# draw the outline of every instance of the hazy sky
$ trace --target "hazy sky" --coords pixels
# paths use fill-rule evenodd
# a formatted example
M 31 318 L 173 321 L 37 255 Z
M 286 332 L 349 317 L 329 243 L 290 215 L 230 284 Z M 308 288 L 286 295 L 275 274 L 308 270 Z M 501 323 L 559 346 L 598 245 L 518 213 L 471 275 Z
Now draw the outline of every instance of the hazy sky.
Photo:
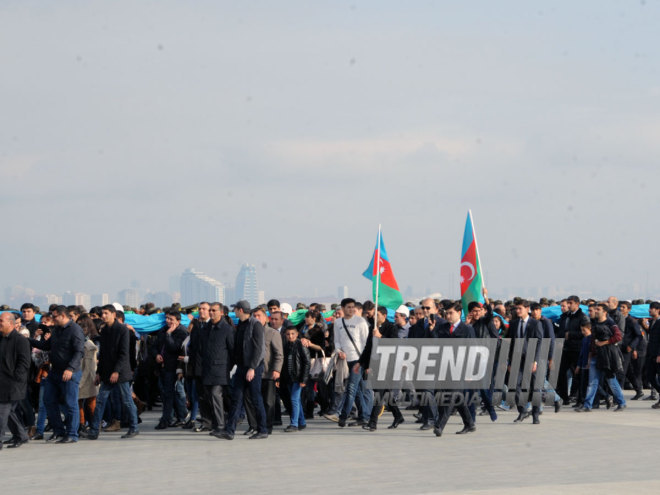
M 614 292 L 619 285 L 660 279 L 658 212 L 660 207 L 660 1 L 452 1 L 178 2 L 10 1 L 0 2 L 0 160 L 1 206 L 5 223 L 1 268 L 3 286 L 22 285 L 43 292 L 116 292 L 138 279 L 144 288 L 167 290 L 169 277 L 191 266 L 232 285 L 241 262 L 255 263 L 266 296 L 335 294 L 338 285 L 348 285 L 353 295 L 369 295 L 371 285 L 360 276 L 370 260 L 380 222 L 398 285 L 457 295 L 462 232 L 468 207 L 473 211 L 486 282 L 494 296 L 502 287 L 575 286 Z

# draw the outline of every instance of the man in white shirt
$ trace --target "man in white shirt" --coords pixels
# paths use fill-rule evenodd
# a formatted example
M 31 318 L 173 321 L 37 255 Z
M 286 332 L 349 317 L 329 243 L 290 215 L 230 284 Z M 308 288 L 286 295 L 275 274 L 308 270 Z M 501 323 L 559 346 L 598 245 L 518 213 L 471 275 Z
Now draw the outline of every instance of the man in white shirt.
M 342 410 L 340 414 L 338 423 L 340 427 L 346 426 L 346 421 L 351 411 L 357 395 L 361 409 L 361 418 L 355 425 L 362 425 L 367 424 L 371 410 L 373 399 L 371 391 L 367 389 L 366 383 L 363 379 L 362 372 L 359 362 L 360 355 L 364 350 L 369 334 L 369 328 L 367 322 L 362 317 L 356 316 L 356 301 L 351 298 L 345 298 L 340 302 L 345 317 L 336 319 L 334 326 L 334 343 L 340 359 L 346 359 L 349 369 L 349 376 Z

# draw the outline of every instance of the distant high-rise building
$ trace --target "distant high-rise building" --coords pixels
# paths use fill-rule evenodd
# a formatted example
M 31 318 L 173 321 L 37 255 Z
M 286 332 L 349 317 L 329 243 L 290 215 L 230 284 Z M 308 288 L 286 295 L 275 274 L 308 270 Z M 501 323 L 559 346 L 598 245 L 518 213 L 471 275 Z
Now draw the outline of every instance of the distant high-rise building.
M 184 271 L 180 278 L 181 302 L 182 306 L 188 306 L 202 301 L 213 302 L 220 302 L 224 303 L 225 297 L 225 291 L 224 284 L 190 267 Z
M 91 295 L 84 293 L 75 293 L 68 291 L 63 294 L 62 299 L 62 304 L 67 305 L 65 306 L 78 305 L 82 306 L 88 310 L 91 308 Z
M 125 306 L 129 306 L 134 308 L 139 306 L 140 302 L 140 293 L 138 289 L 134 288 L 129 288 L 118 292 L 118 297 L 120 304 Z
M 153 292 L 145 294 L 145 302 L 150 302 L 154 303 L 156 307 L 163 308 L 172 305 L 173 301 L 172 295 L 168 292 L 160 291 L 162 292 Z
M 95 294 L 91 296 L 91 305 L 94 306 L 101 306 L 105 305 L 110 304 L 110 298 L 109 294 L 105 293 L 101 294 Z
M 46 294 L 44 295 L 39 295 L 34 298 L 34 304 L 38 306 L 41 311 L 47 311 L 49 306 L 52 304 L 61 304 L 63 299 L 59 296 L 54 294 Z
M 246 264 L 242 265 L 236 280 L 235 291 L 234 297 L 238 300 L 246 299 L 250 303 L 251 307 L 256 307 L 259 303 L 259 292 L 255 265 Z
M 339 286 L 338 289 L 337 293 L 338 297 L 340 300 L 348 297 L 348 286 Z

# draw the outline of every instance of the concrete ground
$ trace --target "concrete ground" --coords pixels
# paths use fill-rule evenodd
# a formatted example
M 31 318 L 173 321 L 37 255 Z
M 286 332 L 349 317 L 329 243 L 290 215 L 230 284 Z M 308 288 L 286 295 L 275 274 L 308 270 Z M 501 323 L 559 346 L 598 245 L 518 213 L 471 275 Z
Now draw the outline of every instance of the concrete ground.
M 81 440 L 78 444 L 60 445 L 34 441 L 19 448 L 0 450 L 0 477 L 3 494 L 56 494 L 84 492 L 93 494 L 246 493 L 533 493 L 660 493 L 660 470 L 658 464 L 660 449 L 660 410 L 652 410 L 650 401 L 629 401 L 626 411 L 616 413 L 603 409 L 587 413 L 576 413 L 569 407 L 557 414 L 546 408 L 539 425 L 531 425 L 531 418 L 520 424 L 514 424 L 515 412 L 498 412 L 499 420 L 493 424 L 485 415 L 477 418 L 477 432 L 466 435 L 454 435 L 462 426 L 458 415 L 451 418 L 442 437 L 436 438 L 431 431 L 420 431 L 407 410 L 405 423 L 395 430 L 387 430 L 392 414 L 385 412 L 375 433 L 353 428 L 340 429 L 336 424 L 323 419 L 310 420 L 305 431 L 285 434 L 279 426 L 267 440 L 250 440 L 241 434 L 247 427 L 241 424 L 233 441 L 219 440 L 206 434 L 179 429 L 154 430 L 158 415 L 157 411 L 144 413 L 140 436 L 126 441 L 119 438 L 123 432 L 104 433 L 95 441 Z

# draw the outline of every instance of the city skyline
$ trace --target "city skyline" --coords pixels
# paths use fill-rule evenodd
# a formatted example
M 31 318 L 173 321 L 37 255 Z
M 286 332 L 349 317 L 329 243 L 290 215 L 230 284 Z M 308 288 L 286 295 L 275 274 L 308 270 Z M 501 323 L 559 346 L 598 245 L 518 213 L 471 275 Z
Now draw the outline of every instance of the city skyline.
M 527 2 L 334 2 L 208 2 L 197 5 L 168 0 L 155 3 L 113 2 L 94 5 L 64 0 L 48 5 L 9 1 L 0 6 L 0 52 L 6 77 L 0 78 L 3 114 L 0 124 L 0 181 L 5 186 L 0 203 L 16 234 L 3 237 L 1 271 L 5 287 L 25 286 L 39 293 L 117 294 L 137 281 L 165 302 L 172 292 L 169 277 L 194 266 L 228 286 L 244 261 L 256 266 L 263 295 L 337 294 L 337 287 L 348 286 L 352 295 L 367 299 L 371 286 L 361 275 L 370 260 L 379 223 L 399 286 L 457 296 L 462 237 L 468 208 L 472 211 L 487 287 L 495 294 L 517 289 L 532 293 L 543 287 L 607 294 L 623 290 L 657 293 L 654 280 L 660 280 L 660 263 L 653 248 L 660 242 L 656 219 L 660 198 L 654 191 L 660 169 L 660 2 L 559 1 L 541 5 Z

